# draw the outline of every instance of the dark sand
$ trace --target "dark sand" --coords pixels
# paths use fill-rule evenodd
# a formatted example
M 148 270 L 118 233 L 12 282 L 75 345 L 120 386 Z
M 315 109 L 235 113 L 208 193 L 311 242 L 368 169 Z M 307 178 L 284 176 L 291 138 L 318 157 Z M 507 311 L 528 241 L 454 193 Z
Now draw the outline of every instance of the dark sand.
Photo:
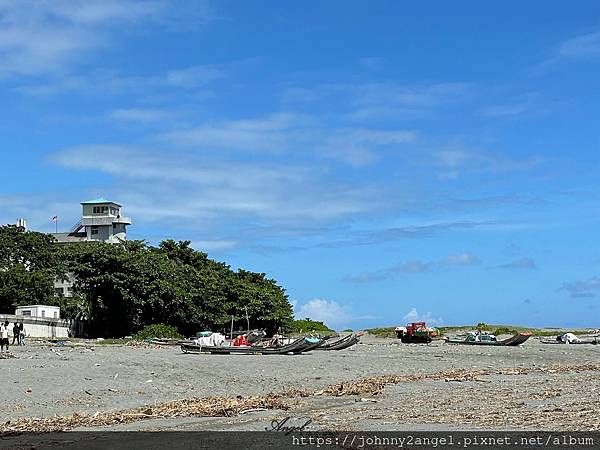
M 597 406 L 600 387 L 600 345 L 543 345 L 534 337 L 520 347 L 489 347 L 449 345 L 439 341 L 429 345 L 400 344 L 398 340 L 364 337 L 360 344 L 350 349 L 337 352 L 320 352 L 291 356 L 201 355 L 183 354 L 178 347 L 152 348 L 88 344 L 69 347 L 59 347 L 46 344 L 32 344 L 22 348 L 10 347 L 16 358 L 0 360 L 0 370 L 4 384 L 3 407 L 1 415 L 3 422 L 21 417 L 43 417 L 118 410 L 191 397 L 225 396 L 232 397 L 275 393 L 294 388 L 316 391 L 340 382 L 381 375 L 430 374 L 450 369 L 483 370 L 490 373 L 465 381 L 444 379 L 434 380 L 406 381 L 388 385 L 381 395 L 333 396 L 320 395 L 286 400 L 292 409 L 251 412 L 233 417 L 154 419 L 109 427 L 115 430 L 262 430 L 276 420 L 290 416 L 295 425 L 311 419 L 310 429 L 361 430 L 401 430 L 496 429 L 513 430 L 600 429 L 600 410 Z M 534 370 L 527 374 L 496 374 L 501 368 L 528 368 Z M 599 366 L 592 370 L 544 370 L 558 365 L 564 367 Z

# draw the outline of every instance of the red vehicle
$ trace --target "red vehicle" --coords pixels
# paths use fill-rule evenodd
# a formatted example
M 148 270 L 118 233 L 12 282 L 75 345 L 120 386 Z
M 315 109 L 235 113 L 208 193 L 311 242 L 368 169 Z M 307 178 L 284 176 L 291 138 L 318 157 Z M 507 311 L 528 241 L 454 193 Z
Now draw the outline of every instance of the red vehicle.
M 436 331 L 432 329 L 427 327 L 425 322 L 414 322 L 409 324 L 405 327 L 397 327 L 395 330 L 397 337 L 404 343 L 430 343 L 432 340 L 432 336 L 438 335 Z

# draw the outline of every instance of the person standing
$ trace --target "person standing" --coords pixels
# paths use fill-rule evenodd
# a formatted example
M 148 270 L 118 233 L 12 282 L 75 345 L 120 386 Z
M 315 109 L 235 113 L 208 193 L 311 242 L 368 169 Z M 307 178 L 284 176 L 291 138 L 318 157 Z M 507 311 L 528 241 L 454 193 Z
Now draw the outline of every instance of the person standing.
M 8 352 L 9 348 L 9 340 L 8 327 L 9 323 L 10 322 L 6 321 L 4 322 L 6 323 L 0 324 L 0 352 L 4 352 L 4 347 L 6 347 L 6 352 Z
M 25 344 L 26 331 L 25 331 L 23 322 L 22 321 L 19 325 L 19 346 L 24 346 Z
M 18 345 L 20 342 L 20 331 L 19 324 L 15 322 L 13 325 L 13 338 L 12 345 L 16 345 L 15 344 L 16 341 Z

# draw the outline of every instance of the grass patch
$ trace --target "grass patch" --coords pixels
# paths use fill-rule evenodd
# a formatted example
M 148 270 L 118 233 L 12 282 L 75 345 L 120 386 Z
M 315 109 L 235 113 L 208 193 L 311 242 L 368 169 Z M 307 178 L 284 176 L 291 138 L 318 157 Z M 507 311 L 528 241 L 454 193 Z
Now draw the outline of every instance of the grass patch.
M 383 338 L 397 338 L 395 331 L 395 327 L 379 327 L 381 328 L 376 328 L 366 329 L 365 331 L 370 335 Z
M 151 324 L 153 325 L 148 325 L 141 329 L 135 336 L 136 339 L 142 341 L 147 339 L 158 338 L 172 338 L 179 339 L 183 337 L 179 332 L 177 328 L 173 326 L 162 324 Z
M 104 345 L 112 345 L 121 344 L 121 345 L 131 341 L 131 339 L 115 338 L 106 338 L 108 339 L 98 340 L 94 343 Z

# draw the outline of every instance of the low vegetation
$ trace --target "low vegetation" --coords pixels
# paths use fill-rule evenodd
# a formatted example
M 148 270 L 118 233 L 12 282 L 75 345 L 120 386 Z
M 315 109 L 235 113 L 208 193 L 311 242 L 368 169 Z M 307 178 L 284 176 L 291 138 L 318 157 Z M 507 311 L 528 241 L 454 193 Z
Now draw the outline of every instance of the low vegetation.
M 154 338 L 172 338 L 179 339 L 183 337 L 178 331 L 177 328 L 169 325 L 161 324 L 151 324 L 153 325 L 148 325 L 141 329 L 134 337 L 138 340 L 144 340 Z
M 291 321 L 287 328 L 293 333 L 313 333 L 325 334 L 329 335 L 336 334 L 336 332 L 328 327 L 322 322 L 318 321 L 314 321 L 309 318 L 304 319 Z
M 544 329 L 502 325 L 492 325 L 481 322 L 474 325 L 454 326 L 436 327 L 441 337 L 448 334 L 465 333 L 468 331 L 475 330 L 487 331 L 496 335 L 513 335 L 522 332 L 531 332 L 533 336 L 544 337 L 554 336 L 568 332 L 578 335 L 585 335 L 589 331 L 581 329 L 570 330 L 566 329 Z M 364 330 L 370 335 L 383 338 L 396 338 L 395 327 L 381 327 Z
M 395 329 L 395 327 L 381 327 L 379 328 L 373 328 L 365 330 L 368 334 L 373 336 L 385 338 L 396 338 Z

